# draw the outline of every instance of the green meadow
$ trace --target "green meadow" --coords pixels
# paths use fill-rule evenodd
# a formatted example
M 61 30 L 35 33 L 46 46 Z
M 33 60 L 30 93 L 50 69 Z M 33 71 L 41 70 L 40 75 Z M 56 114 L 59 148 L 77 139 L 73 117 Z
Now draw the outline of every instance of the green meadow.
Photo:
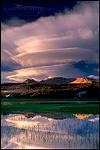
M 1 104 L 1 114 L 5 114 L 18 113 L 28 113 L 30 112 L 38 114 L 41 113 L 72 113 L 72 114 L 74 113 L 81 114 L 79 113 L 84 114 L 99 114 L 99 104 L 92 104 L 76 103 L 60 104 L 43 104 L 37 103 L 39 104 L 17 104 L 5 105 Z
M 93 102 L 98 101 L 100 100 L 98 99 L 85 99 L 87 98 L 83 99 L 78 98 L 80 99 L 41 99 L 43 98 L 39 99 L 25 98 L 1 98 L 1 102 L 38 102 L 47 101 L 45 102 L 50 101 L 76 101 L 74 102 L 81 101 L 95 101 Z

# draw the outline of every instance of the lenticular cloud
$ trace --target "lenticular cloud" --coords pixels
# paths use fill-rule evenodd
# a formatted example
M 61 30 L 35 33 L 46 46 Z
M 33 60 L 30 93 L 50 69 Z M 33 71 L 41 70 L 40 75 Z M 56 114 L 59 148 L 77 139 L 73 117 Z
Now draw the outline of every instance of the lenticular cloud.
M 24 22 L 21 27 L 21 23 L 23 21 L 17 18 L 16 17 L 16 21 L 20 23 L 20 26 L 15 27 L 13 24 L 15 20 L 15 18 L 10 21 L 12 25 L 11 28 L 9 24 L 10 23 L 3 24 L 2 22 L 1 27 L 1 63 L 1 67 L 3 72 L 8 72 L 6 77 L 10 80 L 9 75 L 9 74 L 14 76 L 16 72 L 17 71 L 21 69 L 29 68 L 33 67 L 33 69 L 35 69 L 34 67 L 41 67 L 46 66 L 46 67 L 54 65 L 63 64 L 63 63 L 67 65 L 70 63 L 70 67 L 74 68 L 71 65 L 74 62 L 84 61 L 90 63 L 99 63 L 98 38 L 99 36 L 99 10 L 98 3 L 97 1 L 95 2 L 81 2 L 71 11 L 65 11 L 65 14 L 59 13 L 54 16 L 44 17 L 42 17 L 34 22 L 28 23 Z M 46 71 L 50 73 L 49 76 L 51 75 L 55 76 L 55 75 L 59 76 L 58 70 L 55 66 L 55 72 L 51 73 L 50 72 L 49 67 Z M 82 75 L 82 71 L 81 73 L 79 69 L 77 72 L 77 76 Z M 72 76 L 72 72 L 70 70 L 70 76 Z M 86 75 L 84 71 L 83 70 L 83 75 Z M 48 76 L 47 72 L 44 76 Z M 23 76 L 22 74 L 21 80 L 23 80 Z M 59 66 L 59 70 L 61 70 L 61 67 Z M 36 77 L 39 79 L 41 78 Z M 77 70 L 77 68 L 74 69 Z M 34 78 L 34 73 L 33 76 Z M 27 74 L 26 77 L 27 79 Z

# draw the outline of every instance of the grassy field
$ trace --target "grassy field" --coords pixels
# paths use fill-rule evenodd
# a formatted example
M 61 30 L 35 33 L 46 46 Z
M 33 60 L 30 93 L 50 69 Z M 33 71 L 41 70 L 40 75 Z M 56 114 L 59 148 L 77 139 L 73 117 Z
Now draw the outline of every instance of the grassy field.
M 70 103 L 68 104 L 21 104 L 5 105 L 1 105 L 1 114 L 17 113 L 27 112 L 40 113 L 73 113 L 71 114 L 75 113 L 88 114 L 99 114 L 99 104 L 76 104 Z
M 34 102 L 38 101 L 36 102 L 47 101 L 99 101 L 99 99 L 37 99 L 23 98 L 1 98 L 1 102 L 32 102 L 36 101 Z

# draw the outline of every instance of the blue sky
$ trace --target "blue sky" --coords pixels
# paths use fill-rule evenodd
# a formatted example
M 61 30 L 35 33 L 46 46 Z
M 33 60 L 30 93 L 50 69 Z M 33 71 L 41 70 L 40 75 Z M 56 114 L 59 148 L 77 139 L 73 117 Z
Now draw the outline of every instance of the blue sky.
M 90 77 L 98 79 L 99 73 L 99 1 L 84 1 L 80 2 L 76 1 L 75 2 L 69 1 L 68 2 L 60 1 L 58 4 L 57 1 L 51 2 L 49 1 L 45 3 L 44 2 L 34 1 L 30 2 L 30 1 L 25 2 L 20 0 L 20 3 L 13 1 L 12 5 L 6 1 L 1 3 L 2 8 L 1 19 L 1 82 L 22 82 L 28 78 L 34 79 L 38 81 L 50 77 L 59 77 L 59 76 L 67 78 L 80 77 Z M 34 16 L 30 16 L 24 15 L 26 16 L 19 15 L 12 13 L 8 14 L 3 8 L 25 7 L 26 6 L 33 6 L 40 8 L 40 6 L 44 12 L 44 8 L 49 8 L 47 9 L 53 8 L 52 11 L 47 14 L 42 15 L 42 12 L 39 10 L 37 10 L 39 15 Z M 15 4 L 23 5 L 21 6 L 16 6 Z

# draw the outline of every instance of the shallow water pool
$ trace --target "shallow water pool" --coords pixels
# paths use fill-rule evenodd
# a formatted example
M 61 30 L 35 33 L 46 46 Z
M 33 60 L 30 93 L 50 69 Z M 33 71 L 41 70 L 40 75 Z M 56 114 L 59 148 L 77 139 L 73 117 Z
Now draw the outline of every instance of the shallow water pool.
M 25 115 L 19 114 L 10 114 L 8 115 L 1 115 L 1 148 L 4 149 L 99 149 L 99 115 L 87 114 L 69 114 L 39 115 L 29 115 L 27 118 Z

